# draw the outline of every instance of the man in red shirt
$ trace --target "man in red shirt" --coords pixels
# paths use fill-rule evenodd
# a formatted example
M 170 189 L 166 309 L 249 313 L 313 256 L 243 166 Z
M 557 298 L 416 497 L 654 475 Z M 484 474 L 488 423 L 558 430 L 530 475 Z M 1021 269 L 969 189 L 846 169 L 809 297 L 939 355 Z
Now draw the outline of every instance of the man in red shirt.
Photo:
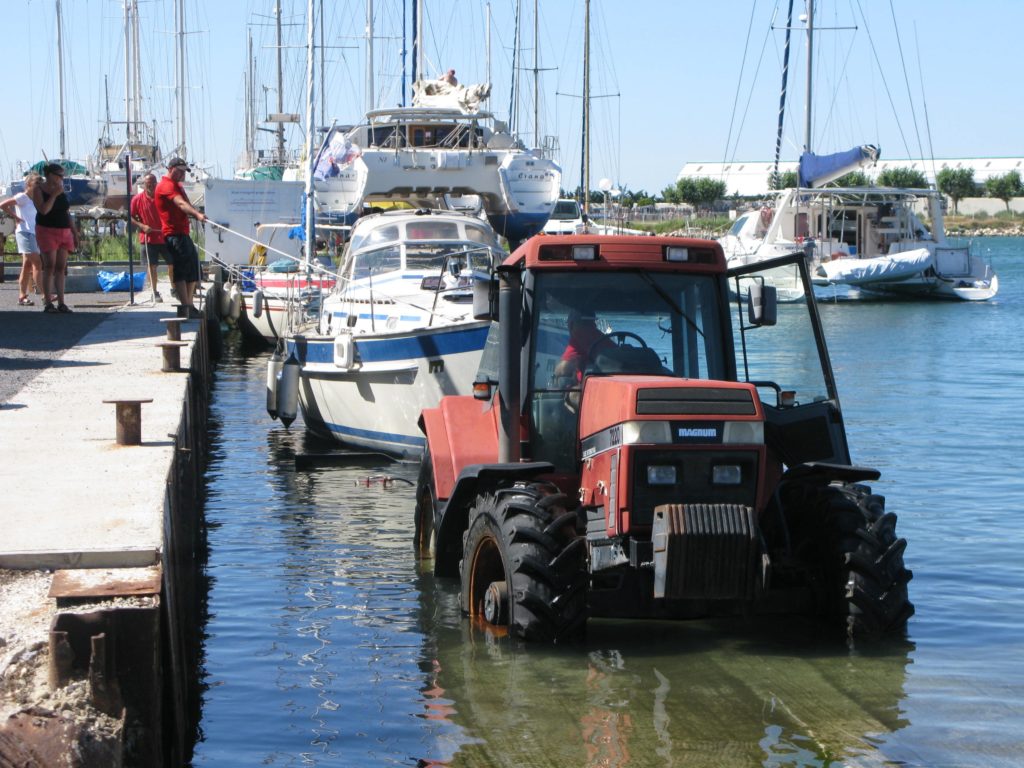
M 174 286 L 174 271 L 170 256 L 166 249 L 160 218 L 156 207 L 154 195 L 157 183 L 154 173 L 148 173 L 142 179 L 143 191 L 133 197 L 130 204 L 130 213 L 133 223 L 139 229 L 139 239 L 147 264 L 154 301 L 158 303 L 164 301 L 158 290 L 158 268 L 161 257 L 167 263 L 170 283 Z
M 187 308 L 188 318 L 198 318 L 199 314 L 193 304 L 193 295 L 199 280 L 199 262 L 197 250 L 190 236 L 189 215 L 201 222 L 206 222 L 206 216 L 191 205 L 181 183 L 189 166 L 183 158 L 178 157 L 170 160 L 167 165 L 167 173 L 160 181 L 155 190 L 154 198 L 167 250 L 171 256 L 173 266 L 174 282 L 179 301 Z

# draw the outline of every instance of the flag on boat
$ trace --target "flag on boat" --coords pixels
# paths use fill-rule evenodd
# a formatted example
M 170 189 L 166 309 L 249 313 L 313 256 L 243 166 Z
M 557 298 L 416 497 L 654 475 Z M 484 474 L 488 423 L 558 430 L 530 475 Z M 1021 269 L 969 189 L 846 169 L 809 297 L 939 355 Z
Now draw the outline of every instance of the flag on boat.
M 341 168 L 348 165 L 361 155 L 361 149 L 350 141 L 349 137 L 337 128 L 332 128 L 320 149 L 314 165 L 313 178 L 321 181 L 338 175 Z

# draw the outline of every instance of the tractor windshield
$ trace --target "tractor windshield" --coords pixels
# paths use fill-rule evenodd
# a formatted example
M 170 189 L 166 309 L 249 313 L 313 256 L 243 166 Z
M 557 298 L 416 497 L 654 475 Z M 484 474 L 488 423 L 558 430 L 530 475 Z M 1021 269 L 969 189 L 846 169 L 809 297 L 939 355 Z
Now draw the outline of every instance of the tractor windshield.
M 621 373 L 663 375 L 696 379 L 726 379 L 728 366 L 723 354 L 721 297 L 715 277 L 704 275 L 616 271 L 612 272 L 536 272 L 533 287 L 527 286 L 528 296 L 536 297 L 532 317 L 528 387 L 536 458 L 553 461 L 558 466 L 571 461 L 576 432 L 571 393 L 580 387 L 584 376 Z

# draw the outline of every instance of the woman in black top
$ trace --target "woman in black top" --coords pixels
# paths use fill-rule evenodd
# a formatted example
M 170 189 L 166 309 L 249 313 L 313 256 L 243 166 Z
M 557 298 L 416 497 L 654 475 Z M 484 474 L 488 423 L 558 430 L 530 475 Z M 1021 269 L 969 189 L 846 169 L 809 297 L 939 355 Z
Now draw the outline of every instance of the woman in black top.
M 64 302 L 66 268 L 69 253 L 77 250 L 77 232 L 70 214 L 70 205 L 63 188 L 64 169 L 60 164 L 52 163 L 44 167 L 44 183 L 35 187 L 33 199 L 37 209 L 36 224 L 36 236 L 43 264 L 43 290 L 45 297 L 44 311 L 48 313 L 68 313 L 72 311 Z M 52 304 L 55 298 L 58 305 Z

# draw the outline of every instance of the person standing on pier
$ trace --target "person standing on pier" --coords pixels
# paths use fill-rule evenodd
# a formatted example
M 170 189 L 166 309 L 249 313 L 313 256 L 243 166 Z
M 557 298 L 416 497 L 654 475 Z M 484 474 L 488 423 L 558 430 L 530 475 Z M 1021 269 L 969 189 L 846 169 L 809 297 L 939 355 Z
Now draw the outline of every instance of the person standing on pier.
M 155 188 L 154 199 L 160 221 L 166 247 L 172 259 L 174 283 L 179 301 L 188 308 L 187 313 L 189 318 L 198 318 L 199 314 L 194 305 L 194 293 L 199 280 L 199 262 L 197 249 L 190 236 L 189 215 L 201 222 L 206 221 L 206 216 L 191 204 L 181 183 L 190 167 L 183 158 L 177 157 L 170 160 L 167 165 L 167 173 Z
M 36 237 L 41 255 L 43 274 L 44 311 L 48 313 L 72 313 L 71 309 L 65 304 L 65 280 L 69 253 L 76 251 L 78 246 L 78 236 L 76 224 L 70 213 L 70 204 L 63 187 L 64 167 L 58 163 L 50 163 L 43 167 L 44 183 L 37 186 L 31 196 L 37 210 L 36 221 Z
M 174 286 L 174 270 L 171 258 L 167 251 L 160 218 L 155 201 L 155 192 L 157 185 L 157 180 L 154 174 L 148 173 L 142 178 L 143 190 L 133 197 L 130 204 L 130 213 L 132 221 L 139 230 L 139 241 L 145 257 L 155 304 L 164 301 L 158 290 L 158 269 L 161 258 L 167 263 L 170 284 Z
M 42 263 L 35 232 L 37 211 L 32 198 L 35 189 L 43 181 L 37 173 L 29 173 L 25 178 L 25 191 L 17 194 L 0 202 L 0 209 L 17 223 L 15 234 L 18 250 L 22 254 L 23 260 L 19 283 L 20 291 L 18 304 L 22 306 L 31 306 L 35 303 L 29 296 L 32 280 L 40 291 L 44 290 Z

